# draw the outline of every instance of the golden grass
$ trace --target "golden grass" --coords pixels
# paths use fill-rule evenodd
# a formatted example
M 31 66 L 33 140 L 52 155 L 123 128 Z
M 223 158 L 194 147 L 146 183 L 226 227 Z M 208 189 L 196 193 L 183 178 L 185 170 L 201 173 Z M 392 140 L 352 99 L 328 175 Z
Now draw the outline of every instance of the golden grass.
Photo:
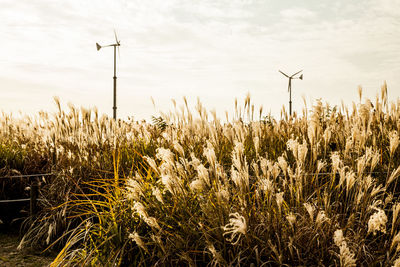
M 62 265 L 211 265 L 336 265 L 347 266 L 380 264 L 391 265 L 399 262 L 400 240 L 399 199 L 400 152 L 398 148 L 400 125 L 400 103 L 387 103 L 387 85 L 383 85 L 380 96 L 373 103 L 367 99 L 364 103 L 354 104 L 351 111 L 346 107 L 332 107 L 317 100 L 311 112 L 303 110 L 303 117 L 295 114 L 291 117 L 283 110 L 282 120 L 278 121 L 269 116 L 254 121 L 254 108 L 248 96 L 242 109 L 236 104 L 233 120 L 223 124 L 212 111 L 209 115 L 199 101 L 194 115 L 186 104 L 181 109 L 157 118 L 156 125 L 131 121 L 114 121 L 105 116 L 99 117 L 96 110 L 77 109 L 71 105 L 69 114 L 61 110 L 53 116 L 42 112 L 38 117 L 16 120 L 4 114 L 0 121 L 2 128 L 1 145 L 11 149 L 15 155 L 23 145 L 24 163 L 35 167 L 42 158 L 47 161 L 41 168 L 57 171 L 57 177 L 45 184 L 42 194 L 49 201 L 43 205 L 41 215 L 26 234 L 25 242 L 39 239 L 65 246 L 53 264 Z

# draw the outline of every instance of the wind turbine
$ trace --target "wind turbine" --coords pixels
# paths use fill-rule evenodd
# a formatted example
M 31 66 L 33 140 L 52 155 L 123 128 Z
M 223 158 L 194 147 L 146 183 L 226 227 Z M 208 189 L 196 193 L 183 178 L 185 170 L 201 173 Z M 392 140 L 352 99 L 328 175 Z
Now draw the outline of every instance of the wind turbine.
M 113 117 L 115 121 L 116 119 L 116 112 L 117 108 L 116 101 L 116 83 L 117 79 L 116 74 L 116 49 L 118 46 L 118 56 L 119 54 L 119 50 L 120 42 L 117 37 L 115 30 L 114 31 L 115 39 L 116 43 L 108 45 L 102 46 L 97 43 L 96 44 L 97 51 L 99 51 L 101 48 L 113 46 L 114 48 L 114 67 L 113 86 Z
M 289 102 L 289 109 L 290 117 L 292 114 L 292 108 L 291 91 L 291 83 L 292 79 L 299 79 L 303 80 L 303 74 L 302 74 L 298 77 L 294 77 L 301 72 L 303 71 L 301 70 L 290 76 L 289 76 L 281 71 L 280 70 L 278 71 L 289 79 L 288 87 L 288 91 L 290 95 Z

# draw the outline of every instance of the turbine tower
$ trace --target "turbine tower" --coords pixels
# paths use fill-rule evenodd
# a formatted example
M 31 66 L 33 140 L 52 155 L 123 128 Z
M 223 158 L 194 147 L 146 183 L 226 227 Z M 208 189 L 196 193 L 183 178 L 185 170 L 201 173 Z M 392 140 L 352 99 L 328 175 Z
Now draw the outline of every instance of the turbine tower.
M 120 42 L 117 37 L 115 30 L 114 29 L 115 40 L 116 42 L 117 43 L 104 46 L 102 46 L 97 43 L 96 44 L 97 51 L 104 47 L 108 47 L 113 46 L 114 48 L 114 67 L 113 86 L 113 118 L 115 121 L 117 116 L 116 113 L 117 109 L 116 98 L 116 84 L 117 80 L 116 73 L 116 50 L 118 46 L 118 53 L 119 55 L 119 50 Z
M 302 74 L 298 77 L 294 77 L 301 72 L 303 71 L 301 70 L 290 76 L 289 76 L 281 71 L 280 70 L 278 71 L 289 79 L 288 88 L 289 96 L 290 94 L 289 101 L 289 109 L 290 117 L 292 114 L 292 104 L 291 95 L 292 97 L 291 90 L 291 83 L 292 79 L 303 79 L 303 74 Z

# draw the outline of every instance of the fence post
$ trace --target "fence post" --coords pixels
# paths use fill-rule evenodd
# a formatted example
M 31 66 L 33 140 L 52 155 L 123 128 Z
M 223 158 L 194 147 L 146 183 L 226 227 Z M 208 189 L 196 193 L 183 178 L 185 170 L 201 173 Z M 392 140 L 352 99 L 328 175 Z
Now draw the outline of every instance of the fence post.
M 38 188 L 38 184 L 36 180 L 34 180 L 31 185 L 30 196 L 30 215 L 32 216 L 36 215 L 37 210 L 37 206 Z

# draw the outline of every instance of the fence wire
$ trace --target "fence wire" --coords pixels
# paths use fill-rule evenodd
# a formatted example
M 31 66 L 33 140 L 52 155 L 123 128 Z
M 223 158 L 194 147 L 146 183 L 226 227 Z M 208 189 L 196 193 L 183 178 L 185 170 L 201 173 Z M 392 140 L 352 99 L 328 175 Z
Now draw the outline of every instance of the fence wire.
M 35 177 L 46 176 L 50 176 L 55 174 L 53 173 L 43 173 L 41 174 L 32 174 L 22 175 L 6 176 L 0 177 L 0 179 L 8 179 L 25 178 Z
M 25 178 L 35 177 L 46 176 L 50 176 L 56 174 L 54 173 L 43 173 L 41 174 L 32 174 L 22 175 L 6 176 L 0 177 L 0 179 L 6 179 Z M 336 172 L 337 173 L 329 172 L 320 172 L 318 173 L 303 173 L 300 175 L 305 176 L 310 176 L 319 175 L 317 176 L 324 175 L 331 175 L 335 174 L 337 175 L 340 173 Z M 365 174 L 384 174 L 386 175 L 391 172 L 368 172 Z M 285 175 L 281 173 L 277 176 L 284 177 Z

